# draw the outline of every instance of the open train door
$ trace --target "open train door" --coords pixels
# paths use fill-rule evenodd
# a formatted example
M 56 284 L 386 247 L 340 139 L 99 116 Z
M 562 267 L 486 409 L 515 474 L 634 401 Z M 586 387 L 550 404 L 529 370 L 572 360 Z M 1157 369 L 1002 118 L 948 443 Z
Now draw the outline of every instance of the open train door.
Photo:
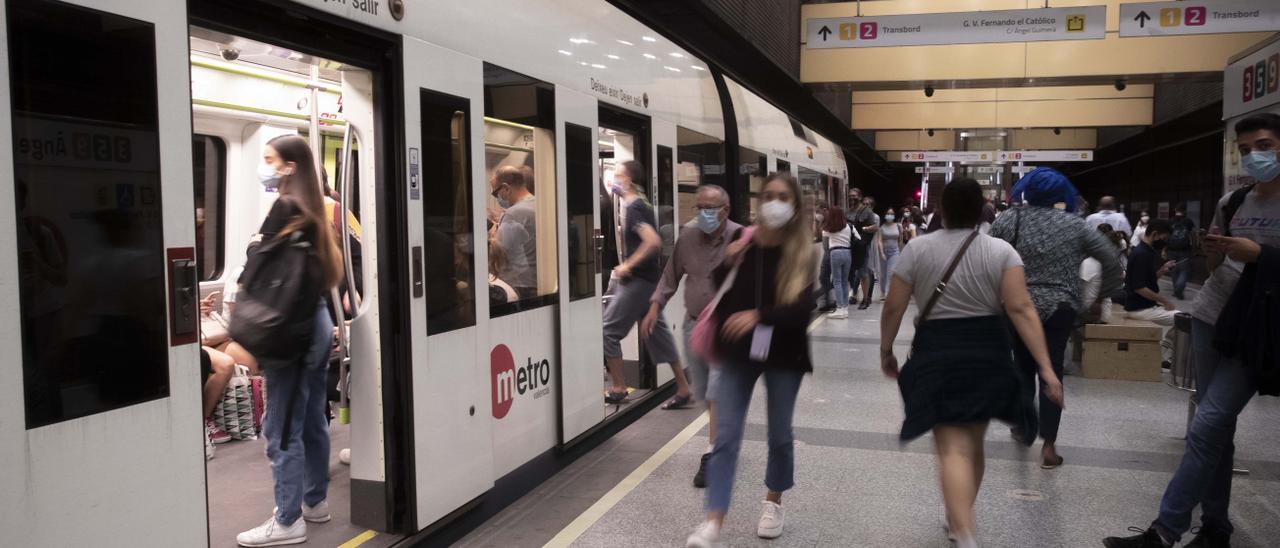
M 560 255 L 561 288 L 569 289 L 560 291 L 560 346 L 561 366 L 559 370 L 561 388 L 560 444 L 567 444 L 603 421 L 606 412 L 602 402 L 602 368 L 603 362 L 600 257 L 603 243 L 600 224 L 600 200 L 597 167 L 597 147 L 598 108 L 596 99 L 558 85 L 556 92 L 558 135 L 563 140 L 558 148 L 564 151 L 564 159 L 559 162 L 558 184 L 564 185 L 559 191 L 563 197 L 561 217 L 567 219 L 567 229 L 562 231 Z
M 184 3 L 167 3 L 161 10 L 153 0 L 11 0 L 4 2 L 0 24 L 7 50 L 0 58 L 0 133 L 13 139 L 0 150 L 0 336 L 0 343 L 11 352 L 0 370 L 0 460 L 7 469 L 0 476 L 0 526 L 6 546 L 84 546 L 110 544 L 199 547 L 207 542 L 195 265 L 187 22 Z

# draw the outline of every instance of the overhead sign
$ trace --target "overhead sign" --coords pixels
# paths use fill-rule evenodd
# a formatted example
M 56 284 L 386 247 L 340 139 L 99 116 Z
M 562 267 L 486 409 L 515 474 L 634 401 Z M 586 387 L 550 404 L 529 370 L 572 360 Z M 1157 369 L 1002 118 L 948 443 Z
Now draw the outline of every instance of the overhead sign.
M 1038 168 L 1040 166 L 1030 166 L 1025 165 L 1021 166 L 1013 166 L 1012 170 L 1015 173 L 1021 173 L 1023 174 L 1028 173 Z
M 980 166 L 976 168 L 977 173 L 983 173 L 988 174 L 999 173 L 1003 171 L 1003 166 Z
M 901 153 L 901 161 L 906 162 L 990 162 L 995 160 L 996 151 L 911 151 Z
M 927 173 L 932 174 L 942 174 L 954 172 L 954 168 L 945 166 L 931 166 L 927 168 Z M 914 168 L 915 173 L 920 174 L 926 173 L 926 168 L 923 166 L 918 166 Z
M 807 49 L 817 49 L 928 45 L 1103 39 L 1105 35 L 1106 5 L 1077 7 L 880 16 L 808 19 L 807 24 Z
M 1131 37 L 1280 31 L 1280 3 L 1273 0 L 1188 0 L 1123 4 L 1120 5 L 1120 37 Z
M 1272 44 L 1231 64 L 1225 69 L 1223 99 L 1224 119 L 1230 118 L 1280 103 L 1280 41 Z
M 1092 150 L 1027 150 L 1025 151 L 1002 151 L 997 154 L 998 161 L 1007 162 L 1041 161 L 1058 162 L 1091 161 L 1095 158 Z

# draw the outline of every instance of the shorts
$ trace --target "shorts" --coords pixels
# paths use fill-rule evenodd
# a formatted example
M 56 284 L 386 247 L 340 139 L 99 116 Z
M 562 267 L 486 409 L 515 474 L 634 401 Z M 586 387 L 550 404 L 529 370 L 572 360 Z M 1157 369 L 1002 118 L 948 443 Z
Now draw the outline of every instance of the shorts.
M 603 353 L 606 358 L 622 358 L 621 341 L 644 316 L 649 310 L 651 298 L 658 283 L 636 278 L 614 283 L 614 293 L 603 313 Z M 653 362 L 658 364 L 665 363 L 670 364 L 678 362 L 679 356 L 673 335 L 660 313 L 655 327 L 650 336 L 642 341 Z

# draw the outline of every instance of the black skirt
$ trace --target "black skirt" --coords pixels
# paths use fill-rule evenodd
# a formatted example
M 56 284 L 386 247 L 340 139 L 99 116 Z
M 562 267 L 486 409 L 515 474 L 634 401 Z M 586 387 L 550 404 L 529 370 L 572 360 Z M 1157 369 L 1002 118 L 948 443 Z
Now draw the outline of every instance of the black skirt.
M 938 425 L 978 423 L 996 419 L 1021 428 L 1023 432 L 1037 432 L 1037 418 L 1031 400 L 1025 400 L 1021 385 L 1025 380 L 1017 371 L 1013 362 L 1011 342 L 1003 318 L 996 316 L 935 320 L 926 321 L 917 327 L 910 357 L 902 368 L 898 383 L 904 400 L 906 417 L 899 438 L 905 442 L 923 435 Z M 1022 436 L 1029 444 L 1036 436 Z

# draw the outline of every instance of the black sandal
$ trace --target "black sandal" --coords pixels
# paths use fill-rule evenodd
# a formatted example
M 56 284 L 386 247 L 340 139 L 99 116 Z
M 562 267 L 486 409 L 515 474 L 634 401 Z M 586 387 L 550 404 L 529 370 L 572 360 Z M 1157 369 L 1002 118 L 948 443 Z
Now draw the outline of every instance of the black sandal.
M 660 406 L 662 410 L 677 410 L 686 408 L 692 400 L 691 395 L 682 396 L 676 395 Z
M 617 392 L 607 391 L 604 398 L 606 404 L 620 404 L 624 402 L 628 394 L 626 391 Z
M 1051 462 L 1042 460 L 1040 467 L 1041 469 L 1050 470 L 1055 469 L 1063 465 L 1064 461 L 1063 457 L 1059 455 L 1056 461 Z

